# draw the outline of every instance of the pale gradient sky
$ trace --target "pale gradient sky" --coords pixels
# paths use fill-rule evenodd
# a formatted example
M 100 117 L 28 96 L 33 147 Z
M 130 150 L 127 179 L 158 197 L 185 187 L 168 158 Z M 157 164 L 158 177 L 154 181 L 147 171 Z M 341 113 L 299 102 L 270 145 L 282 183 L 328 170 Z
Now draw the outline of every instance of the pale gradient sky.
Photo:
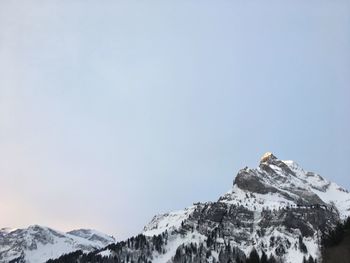
M 260 156 L 266 151 L 273 151 L 279 158 L 296 160 L 307 170 L 315 171 L 349 189 L 350 129 L 350 0 L 245 0 L 107 1 L 4 1 L 0 1 L 0 226 L 22 227 L 31 224 L 40 224 L 63 230 L 81 227 L 91 227 L 123 238 L 138 233 L 154 214 L 183 208 L 197 201 L 215 200 L 230 188 L 236 171 L 244 166 L 257 167 Z

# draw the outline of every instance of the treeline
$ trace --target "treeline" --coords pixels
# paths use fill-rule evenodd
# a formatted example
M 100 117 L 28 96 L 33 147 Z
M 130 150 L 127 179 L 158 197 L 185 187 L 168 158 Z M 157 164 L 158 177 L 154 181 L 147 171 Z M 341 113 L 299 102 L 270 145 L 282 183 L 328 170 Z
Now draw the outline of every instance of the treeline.
M 106 248 L 89 253 L 84 253 L 80 250 L 62 256 L 57 259 L 47 261 L 47 263 L 149 263 L 153 261 L 154 252 L 158 252 L 159 256 L 166 252 L 165 247 L 168 242 L 168 233 L 166 232 L 161 235 L 150 237 L 141 234 L 137 236 L 128 239 L 124 241 L 108 245 Z M 216 242 L 212 235 L 205 243 L 195 243 L 183 244 L 177 248 L 176 252 L 173 258 L 173 263 L 196 263 L 201 262 L 224 263 L 279 263 L 283 262 L 280 257 L 276 258 L 272 254 L 268 256 L 264 251 L 260 256 L 255 247 L 247 257 L 243 251 L 236 247 L 231 246 L 229 243 L 224 245 Z M 308 263 L 314 263 L 314 261 L 305 261 Z M 105 256 L 106 251 L 108 252 L 108 256 Z
M 46 263 L 122 263 L 126 262 L 141 263 L 148 263 L 152 262 L 152 257 L 155 251 L 161 254 L 165 252 L 164 247 L 167 243 L 168 237 L 168 233 L 164 232 L 163 234 L 151 237 L 146 236 L 141 234 L 123 241 L 117 243 L 109 244 L 106 248 L 88 253 L 83 253 L 81 250 L 64 255 L 56 259 L 50 260 Z M 109 255 L 105 256 L 99 253 L 108 251 Z
M 277 263 L 281 262 L 279 258 L 278 261 L 273 255 L 267 256 L 263 251 L 261 257 L 254 247 L 248 257 L 239 249 L 228 244 L 220 248 L 217 255 L 218 259 L 212 255 L 218 252 L 203 245 L 203 243 L 198 245 L 195 243 L 191 243 L 186 245 L 182 245 L 177 248 L 173 261 L 175 263 L 196 263 L 200 262 L 225 263 Z
M 94 251 L 86 254 L 79 250 L 63 256 L 57 259 L 48 261 L 48 263 L 149 263 L 153 261 L 154 255 L 161 255 L 167 252 L 165 248 L 168 243 L 169 236 L 167 231 L 162 234 L 151 237 L 142 234 L 117 243 L 111 244 L 103 249 Z M 208 236 L 206 242 L 184 244 L 178 247 L 173 258 L 173 263 L 196 263 L 201 262 L 224 263 L 281 263 L 284 253 L 276 258 L 274 255 L 266 255 L 265 251 L 259 254 L 255 248 L 251 251 L 249 255 L 245 255 L 242 250 L 229 244 L 217 243 L 217 238 L 221 236 L 220 229 L 214 229 Z M 323 234 L 321 241 L 323 249 L 339 244 L 343 239 L 345 231 L 350 230 L 350 218 L 343 223 L 339 223 L 334 229 Z M 317 263 L 317 260 L 310 256 L 306 257 L 308 253 L 306 246 L 301 235 L 296 245 L 305 256 L 302 263 Z M 276 240 L 276 242 L 281 242 L 281 240 Z
M 150 237 L 142 235 L 143 234 L 128 239 L 124 241 L 108 245 L 106 248 L 89 253 L 84 253 L 80 250 L 67 254 L 55 259 L 47 261 L 47 263 L 149 263 L 153 261 L 154 252 L 158 252 L 159 256 L 166 252 L 165 247 L 168 241 L 168 234 L 166 232 L 161 235 Z M 261 257 L 255 249 L 252 250 L 249 256 L 247 256 L 239 249 L 228 244 L 223 246 L 213 242 L 209 241 L 209 246 L 205 243 L 194 243 L 184 244 L 178 247 L 173 258 L 173 263 L 191 263 L 206 262 L 219 263 L 223 262 L 228 263 L 277 263 L 281 261 L 275 259 L 273 255 L 268 256 L 263 252 Z M 108 256 L 103 256 L 107 250 L 108 252 Z M 212 249 L 216 246 L 216 250 Z
M 317 263 L 317 259 L 315 259 L 311 256 L 310 255 L 308 259 L 307 260 L 305 256 L 304 255 L 303 262 L 304 263 Z

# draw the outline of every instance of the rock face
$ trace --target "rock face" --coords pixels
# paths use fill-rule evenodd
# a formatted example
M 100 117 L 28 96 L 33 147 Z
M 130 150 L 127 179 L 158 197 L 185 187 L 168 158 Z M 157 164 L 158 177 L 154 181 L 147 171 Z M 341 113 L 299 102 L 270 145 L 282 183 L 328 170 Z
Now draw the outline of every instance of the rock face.
M 246 168 L 239 171 L 234 181 L 234 186 L 237 186 L 239 189 L 253 193 L 262 194 L 267 194 L 269 193 L 281 196 L 290 201 L 296 204 L 310 205 L 317 204 L 327 205 L 317 194 L 309 190 L 312 188 L 325 192 L 329 186 L 330 183 L 325 180 L 320 176 L 312 173 L 305 173 L 294 162 L 289 162 L 292 166 L 288 166 L 288 161 L 285 162 L 277 159 L 272 153 L 266 153 L 261 159 L 260 166 L 256 169 L 252 169 Z M 318 178 L 318 182 L 309 179 L 315 179 L 314 177 Z
M 158 263 L 173 262 L 246 262 L 249 255 L 265 258 L 271 262 L 302 263 L 304 257 L 319 258 L 320 254 L 319 248 L 320 234 L 329 231 L 340 221 L 350 215 L 350 193 L 334 183 L 328 181 L 317 174 L 303 170 L 298 164 L 292 161 L 282 161 L 271 153 L 266 153 L 261 159 L 258 167 L 253 169 L 247 167 L 239 171 L 233 182 L 232 188 L 215 202 L 196 203 L 183 210 L 155 216 L 150 223 L 145 226 L 142 234 L 86 255 L 79 253 L 69 255 L 67 262 L 100 262 L 104 260 L 108 262 L 154 262 Z
M 75 230 L 68 233 L 61 232 L 45 227 L 37 225 L 33 225 L 25 229 L 15 229 L 17 230 L 3 229 L 0 230 L 0 262 L 9 262 L 11 261 L 21 263 L 21 262 L 34 263 L 46 262 L 49 258 L 57 258 L 63 254 L 78 250 L 89 251 L 104 247 L 111 243 L 115 242 L 114 238 L 93 230 Z
M 266 162 L 271 159 L 277 159 L 271 152 L 267 152 L 261 157 L 260 162 L 261 163 Z
M 264 252 L 268 255 L 272 255 L 283 262 L 302 262 L 303 257 L 309 257 L 318 258 L 319 254 L 318 242 L 320 233 L 325 232 L 334 227 L 338 221 L 350 215 L 350 195 L 346 190 L 314 173 L 305 171 L 296 163 L 292 161 L 282 161 L 271 153 L 265 153 L 261 159 L 258 168 L 252 169 L 247 167 L 240 170 L 234 180 L 232 190 L 220 197 L 217 202 L 198 203 L 182 212 L 169 213 L 163 217 L 158 217 L 145 227 L 144 234 L 149 235 L 157 233 L 157 226 L 167 225 L 168 232 L 184 232 L 194 229 L 205 237 L 214 236 L 218 247 L 229 244 L 248 255 L 254 247 L 260 255 Z M 181 220 L 181 227 L 172 223 L 177 215 Z M 306 250 L 300 251 L 301 243 L 305 244 Z M 159 227 L 159 231 L 165 231 L 164 227 Z M 217 255 L 221 249 L 216 249 Z

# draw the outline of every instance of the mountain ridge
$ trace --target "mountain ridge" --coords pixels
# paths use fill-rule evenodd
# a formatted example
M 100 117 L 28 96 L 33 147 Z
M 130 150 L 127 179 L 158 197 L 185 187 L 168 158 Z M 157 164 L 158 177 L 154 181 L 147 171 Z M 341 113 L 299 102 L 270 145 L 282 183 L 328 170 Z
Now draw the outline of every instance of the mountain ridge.
M 16 229 L 4 228 L 0 229 L 0 262 L 21 262 L 36 263 L 45 262 L 49 259 L 60 257 L 61 255 L 78 250 L 82 250 L 88 252 L 104 247 L 109 244 L 115 242 L 115 239 L 112 237 L 94 230 L 88 229 L 82 229 L 65 232 L 58 231 L 48 227 L 37 225 L 30 225 L 29 227 Z M 80 233 L 85 232 L 85 237 Z
M 86 254 L 82 250 L 64 256 L 64 262 L 119 262 L 153 262 L 158 263 L 203 262 L 214 263 L 218 262 L 247 263 L 253 258 L 261 258 L 262 262 L 277 263 L 301 263 L 307 257 L 311 263 L 315 259 L 321 259 L 321 236 L 333 230 L 339 222 L 350 216 L 350 194 L 347 190 L 315 173 L 304 170 L 299 164 L 293 161 L 282 161 L 269 152 L 262 156 L 257 168 L 250 168 L 246 167 L 240 170 L 234 178 L 232 187 L 215 201 L 209 202 L 198 202 L 182 210 L 155 215 L 139 235 L 120 242 L 114 243 Z M 80 230 L 79 234 L 85 237 L 90 237 Z M 57 263 L 62 261 L 50 259 L 50 263 Z
M 336 184 L 325 179 L 316 173 L 306 171 L 294 161 L 282 161 L 271 153 L 267 153 L 262 156 L 258 168 L 244 168 L 239 171 L 234 179 L 232 188 L 225 194 L 220 197 L 217 202 L 196 203 L 186 209 L 155 216 L 144 228 L 143 235 L 150 236 L 166 231 L 173 231 L 180 227 L 178 222 L 191 221 L 191 215 L 196 214 L 199 205 L 201 213 L 207 209 L 211 210 L 216 206 L 216 216 L 223 209 L 233 205 L 235 210 L 242 210 L 234 216 L 241 217 L 242 221 L 249 218 L 251 229 L 244 234 L 252 233 L 241 240 L 247 243 L 241 244 L 231 240 L 232 244 L 243 250 L 246 255 L 254 248 L 265 252 L 284 259 L 285 262 L 301 262 L 303 256 L 319 257 L 320 252 L 317 244 L 318 224 L 321 224 L 322 231 L 327 231 L 331 228 L 340 220 L 344 219 L 350 215 L 350 193 Z M 261 240 L 261 236 L 255 236 L 261 229 L 271 231 L 269 239 L 276 235 L 283 236 L 285 242 L 282 246 L 278 245 L 267 249 L 255 244 Z M 302 242 L 306 244 L 308 254 L 291 251 L 290 243 L 298 244 L 299 236 L 303 236 Z M 297 216 L 289 212 L 302 213 L 309 218 L 305 222 L 298 220 Z M 292 233 L 293 231 L 280 232 L 281 228 L 299 229 L 299 233 Z M 233 217 L 225 223 L 229 225 L 235 218 Z M 235 240 L 239 240 L 239 235 L 233 235 Z M 267 215 L 270 209 L 273 215 Z M 273 230 L 269 228 L 270 224 L 274 226 Z M 265 241 L 271 245 L 270 239 Z M 287 256 L 293 252 L 291 258 Z M 220 209 L 220 205 L 225 207 Z M 272 218 L 277 215 L 277 219 Z M 210 220 L 215 222 L 215 218 Z M 297 256 L 298 260 L 294 261 Z

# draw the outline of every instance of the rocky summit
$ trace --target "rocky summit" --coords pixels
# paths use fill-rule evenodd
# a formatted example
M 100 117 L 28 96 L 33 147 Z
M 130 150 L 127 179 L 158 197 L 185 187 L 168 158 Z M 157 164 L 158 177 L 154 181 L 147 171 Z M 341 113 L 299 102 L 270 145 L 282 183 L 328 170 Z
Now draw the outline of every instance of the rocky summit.
M 335 227 L 338 222 L 350 215 L 350 193 L 336 184 L 328 181 L 316 173 L 306 171 L 293 161 L 282 161 L 271 153 L 265 153 L 261 159 L 258 167 L 253 169 L 246 167 L 238 172 L 233 182 L 233 187 L 216 202 L 197 203 L 185 210 L 154 217 L 150 224 L 145 227 L 144 234 L 149 236 L 160 233 L 166 230 L 171 233 L 182 233 L 187 236 L 186 242 L 194 242 L 198 243 L 213 239 L 208 243 L 215 243 L 215 246 L 206 246 L 205 249 L 211 251 L 211 261 L 218 261 L 223 262 L 223 257 L 219 257 L 221 251 L 228 245 L 233 248 L 238 254 L 247 256 L 252 250 L 256 250 L 260 255 L 264 254 L 271 256 L 282 262 L 302 262 L 304 257 L 320 258 L 320 235 Z M 231 259 L 233 263 L 235 259 L 233 254 L 224 256 L 224 261 Z M 191 236 L 201 237 L 193 240 Z
M 261 159 L 257 168 L 242 168 L 235 177 L 231 189 L 213 202 L 196 203 L 183 210 L 157 215 L 144 228 L 143 232 L 139 235 L 94 251 L 87 254 L 80 252 L 75 252 L 53 262 L 157 262 L 161 263 L 172 262 L 230 262 L 235 263 L 270 262 L 303 263 L 307 258 L 309 262 L 321 262 L 321 237 L 326 233 L 330 233 L 338 223 L 350 216 L 350 193 L 336 184 L 327 180 L 316 173 L 306 171 L 295 162 L 281 160 L 271 153 L 265 153 Z

